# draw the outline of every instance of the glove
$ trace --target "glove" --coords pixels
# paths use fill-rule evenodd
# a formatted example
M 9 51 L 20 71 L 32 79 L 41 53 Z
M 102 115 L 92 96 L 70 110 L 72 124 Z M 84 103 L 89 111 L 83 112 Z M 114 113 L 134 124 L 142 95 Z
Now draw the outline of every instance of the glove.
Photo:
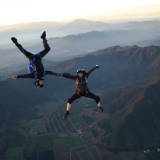
M 17 39 L 14 37 L 13 37 L 10 39 L 14 42 L 12 43 L 18 43 Z
M 98 65 L 96 65 L 96 68 L 99 69 L 101 67 Z

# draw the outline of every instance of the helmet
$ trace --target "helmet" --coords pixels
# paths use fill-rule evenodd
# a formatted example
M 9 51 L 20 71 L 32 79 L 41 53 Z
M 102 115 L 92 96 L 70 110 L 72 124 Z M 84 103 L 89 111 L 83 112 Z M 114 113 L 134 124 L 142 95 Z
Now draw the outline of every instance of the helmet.
M 82 73 L 86 72 L 85 69 L 81 68 L 83 69 L 77 69 L 77 73 L 83 72 Z
M 41 84 L 40 85 L 39 80 L 37 80 L 34 82 L 35 86 L 42 88 L 43 87 L 45 86 Z M 42 78 L 41 80 L 43 80 Z

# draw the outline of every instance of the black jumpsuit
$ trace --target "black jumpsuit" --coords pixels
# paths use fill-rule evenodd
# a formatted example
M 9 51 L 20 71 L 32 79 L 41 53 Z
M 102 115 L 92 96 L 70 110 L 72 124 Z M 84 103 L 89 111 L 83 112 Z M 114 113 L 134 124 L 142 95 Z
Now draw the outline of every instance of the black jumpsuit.
M 72 75 L 68 73 L 56 73 L 48 71 L 51 72 L 47 74 L 58 76 L 64 77 L 68 79 L 74 80 L 75 84 L 76 91 L 75 92 L 71 97 L 71 98 L 68 99 L 68 103 L 72 104 L 75 100 L 83 96 L 90 98 L 95 100 L 97 104 L 101 101 L 100 100 L 99 96 L 95 95 L 94 93 L 90 92 L 87 86 L 87 78 L 89 77 L 90 73 L 96 69 L 96 67 L 93 68 L 89 70 L 89 71 L 85 73 L 83 77 L 81 78 L 76 75 Z
M 19 79 L 24 78 L 28 78 L 35 79 L 35 76 L 34 71 L 33 73 L 27 74 L 23 74 L 17 75 L 18 80 Z M 51 71 L 44 71 L 43 76 L 43 77 L 47 75 L 50 75 Z
M 24 49 L 21 44 L 17 43 L 15 43 L 15 44 L 22 53 L 29 59 L 31 63 L 35 66 L 37 74 L 37 79 L 42 79 L 44 74 L 44 67 L 42 62 L 42 58 L 50 51 L 50 48 L 48 44 L 46 39 L 43 39 L 43 42 L 44 50 L 43 50 L 37 54 L 33 54 Z M 33 73 L 29 74 L 24 75 L 23 79 L 24 78 L 31 78 L 33 75 Z M 20 78 L 22 77 L 17 77 Z

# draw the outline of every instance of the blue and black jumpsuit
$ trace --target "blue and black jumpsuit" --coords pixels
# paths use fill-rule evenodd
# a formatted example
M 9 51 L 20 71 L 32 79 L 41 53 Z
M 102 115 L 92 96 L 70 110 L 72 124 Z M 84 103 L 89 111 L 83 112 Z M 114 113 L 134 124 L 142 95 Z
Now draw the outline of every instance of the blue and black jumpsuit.
M 44 37 L 43 42 L 44 50 L 43 50 L 37 54 L 33 54 L 25 49 L 24 49 L 22 45 L 18 43 L 15 44 L 18 48 L 29 60 L 30 61 L 29 66 L 29 72 L 30 72 L 29 74 L 19 75 L 16 77 L 21 78 L 29 78 L 42 79 L 45 73 L 44 72 L 44 67 L 42 62 L 42 58 L 50 51 L 50 48 L 47 42 L 47 39 L 45 38 Z

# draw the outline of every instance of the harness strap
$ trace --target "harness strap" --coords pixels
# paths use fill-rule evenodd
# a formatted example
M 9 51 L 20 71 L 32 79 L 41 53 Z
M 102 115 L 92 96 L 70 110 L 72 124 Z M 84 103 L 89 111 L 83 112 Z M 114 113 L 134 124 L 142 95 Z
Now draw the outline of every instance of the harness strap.
M 83 84 L 86 83 L 87 84 L 88 83 L 88 79 L 86 77 L 84 81 L 81 79 L 79 81 L 78 77 L 75 81 L 74 85 L 77 90 L 79 84 Z

